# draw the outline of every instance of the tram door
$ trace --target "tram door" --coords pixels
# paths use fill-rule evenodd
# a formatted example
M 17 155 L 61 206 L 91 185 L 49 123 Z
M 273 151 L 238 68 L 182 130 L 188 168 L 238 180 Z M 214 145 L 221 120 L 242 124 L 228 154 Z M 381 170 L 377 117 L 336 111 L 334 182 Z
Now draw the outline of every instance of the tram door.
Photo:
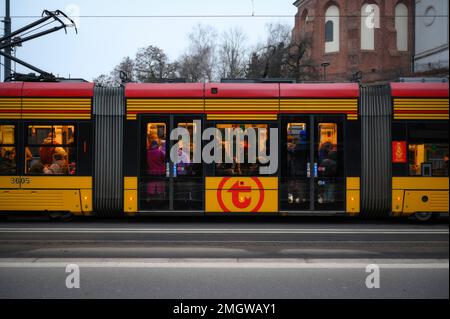
M 287 116 L 282 118 L 281 133 L 281 155 L 280 204 L 281 210 L 288 211 L 344 211 L 345 178 L 344 174 L 343 145 L 343 118 L 336 116 L 308 116 Z
M 202 121 L 201 117 L 189 116 L 169 115 L 165 116 L 145 116 L 140 118 L 140 151 L 139 210 L 144 211 L 203 211 L 204 191 L 203 167 L 201 163 L 194 163 L 193 153 L 195 145 L 194 134 L 202 128 L 196 126 Z M 184 132 L 188 132 L 188 141 L 184 140 L 180 136 L 173 140 L 169 139 L 173 129 L 178 127 L 184 129 Z M 170 151 L 177 153 L 175 162 L 171 160 Z

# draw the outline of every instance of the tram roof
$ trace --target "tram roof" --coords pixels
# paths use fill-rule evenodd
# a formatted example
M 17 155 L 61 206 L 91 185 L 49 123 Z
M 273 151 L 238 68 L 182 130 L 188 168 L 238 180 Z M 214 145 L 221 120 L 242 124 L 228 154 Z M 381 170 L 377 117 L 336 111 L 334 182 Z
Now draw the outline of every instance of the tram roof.
M 301 84 L 277 83 L 151 83 L 128 83 L 125 89 L 125 97 L 130 98 L 191 98 L 195 99 L 246 98 L 321 98 L 359 98 L 359 86 L 355 83 L 305 83 Z M 6 83 L 0 83 L 0 96 L 6 97 L 10 96 L 21 97 L 93 97 L 94 83 L 68 83 L 18 82 Z M 449 83 L 418 83 L 402 82 L 390 84 L 392 97 L 431 98 L 449 98 Z
M 391 93 L 393 97 L 404 97 L 427 98 L 449 98 L 449 83 L 391 83 Z
M 359 98 L 359 85 L 355 83 L 306 83 L 304 84 L 280 84 L 280 98 Z
M 359 85 L 355 83 L 291 84 L 277 83 L 209 83 L 205 84 L 197 83 L 191 83 L 143 84 L 133 83 L 127 84 L 125 92 L 127 98 L 196 98 L 217 99 L 230 98 L 255 99 L 298 98 L 355 98 L 359 97 Z
M 126 85 L 125 92 L 125 96 L 128 98 L 193 98 L 202 99 L 204 96 L 204 83 L 130 83 Z
M 69 97 L 73 98 L 80 97 L 92 97 L 93 93 L 94 83 L 65 83 L 53 82 L 49 83 L 39 82 L 13 82 L 9 83 L 0 83 L 0 96 L 30 97 Z

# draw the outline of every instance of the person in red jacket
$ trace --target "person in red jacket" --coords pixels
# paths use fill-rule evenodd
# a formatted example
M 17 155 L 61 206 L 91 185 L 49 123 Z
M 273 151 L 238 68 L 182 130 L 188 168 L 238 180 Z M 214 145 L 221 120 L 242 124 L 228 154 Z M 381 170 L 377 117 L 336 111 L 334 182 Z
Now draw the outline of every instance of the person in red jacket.
M 165 154 L 160 148 L 159 143 L 155 140 L 151 140 L 150 147 L 147 151 L 146 157 L 147 163 L 147 174 L 154 176 L 165 176 L 166 172 L 165 158 Z M 166 190 L 166 183 L 162 180 L 154 180 L 147 183 L 147 194 L 151 197 L 146 199 L 148 200 L 151 198 L 155 199 L 160 197 L 164 197 Z
M 165 175 L 165 153 L 160 149 L 159 144 L 156 140 L 154 140 L 150 142 L 150 147 L 147 151 L 146 157 L 147 161 L 147 165 L 148 171 L 146 172 L 150 175 L 158 176 Z

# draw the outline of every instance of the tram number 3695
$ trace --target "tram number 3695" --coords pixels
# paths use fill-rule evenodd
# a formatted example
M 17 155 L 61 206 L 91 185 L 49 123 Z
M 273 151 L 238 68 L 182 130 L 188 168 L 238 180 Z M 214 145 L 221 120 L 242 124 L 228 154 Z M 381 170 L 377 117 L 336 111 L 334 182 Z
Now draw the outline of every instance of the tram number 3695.
M 22 177 L 23 178 L 18 177 L 14 177 L 10 179 L 10 183 L 14 185 L 17 184 L 30 184 L 30 178 L 26 178 Z

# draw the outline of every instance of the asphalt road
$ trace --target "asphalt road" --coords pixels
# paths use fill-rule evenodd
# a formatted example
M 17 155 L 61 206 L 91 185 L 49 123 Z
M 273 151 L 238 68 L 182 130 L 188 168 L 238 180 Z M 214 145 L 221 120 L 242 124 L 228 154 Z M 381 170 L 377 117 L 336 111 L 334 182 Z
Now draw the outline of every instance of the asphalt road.
M 241 219 L 150 218 L 139 220 L 105 221 L 82 220 L 69 223 L 50 223 L 45 220 L 18 219 L 0 223 L 0 298 L 89 298 L 93 297 L 108 298 L 341 298 L 449 298 L 448 220 L 423 225 L 405 221 L 364 221 L 349 219 L 313 219 L 309 218 L 286 219 L 259 218 Z M 77 264 L 80 270 L 80 288 L 67 289 L 66 284 L 66 266 L 70 264 Z M 366 267 L 371 264 L 379 265 L 380 272 L 380 288 L 366 288 Z
M 185 299 L 208 298 L 226 299 L 267 298 L 442 298 L 449 298 L 448 260 L 411 261 L 361 260 L 354 262 L 343 261 L 297 260 L 279 260 L 275 261 L 259 260 L 166 260 L 135 261 L 131 260 L 66 260 L 50 261 L 44 260 L 0 261 L 0 298 L 176 298 Z M 80 288 L 66 289 L 66 264 L 78 263 L 80 269 Z M 380 266 L 380 288 L 368 289 L 366 285 L 366 266 L 375 262 Z

